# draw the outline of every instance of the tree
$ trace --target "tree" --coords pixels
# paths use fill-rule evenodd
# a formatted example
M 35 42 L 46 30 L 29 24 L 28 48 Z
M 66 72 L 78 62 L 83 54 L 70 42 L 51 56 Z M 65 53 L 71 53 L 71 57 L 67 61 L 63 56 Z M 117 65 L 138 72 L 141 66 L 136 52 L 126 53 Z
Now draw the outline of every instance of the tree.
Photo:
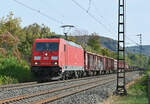
M 33 45 L 35 39 L 40 38 L 47 38 L 45 37 L 49 36 L 53 34 L 53 35 L 56 33 L 51 33 L 50 30 L 50 28 L 49 28 L 43 24 L 41 25 L 40 25 L 36 23 L 33 24 L 25 27 L 24 26 L 23 30 L 25 33 L 25 39 L 22 43 L 22 45 L 20 45 L 20 49 L 24 55 L 25 56 L 31 56 L 32 49 L 32 45 Z
M 5 57 L 6 55 L 9 56 L 10 55 L 15 56 L 19 59 L 17 60 L 20 60 L 20 53 L 18 49 L 18 45 L 20 42 L 20 40 L 19 39 L 8 32 L 6 33 L 5 33 L 1 35 L 0 36 L 0 45 L 1 55 L 2 53 Z
M 101 47 L 99 37 L 96 33 L 92 33 L 92 35 L 88 40 L 87 45 L 88 45 L 94 50 L 99 53 L 101 52 Z
M 1 20 L 0 18 L 0 34 L 7 33 L 8 32 L 14 36 L 18 37 L 20 41 L 23 41 L 25 39 L 25 35 L 21 27 L 21 19 L 19 18 L 15 18 L 13 13 L 11 12 L 10 11 L 9 16 L 8 14 L 6 18 L 4 17 L 3 16 Z
M 36 23 L 33 24 L 25 27 L 23 29 L 21 26 L 21 19 L 19 18 L 14 17 L 14 15 L 11 11 L 6 17 L 2 17 L 0 20 L 0 36 L 1 36 L 6 33 L 9 33 L 13 36 L 11 37 L 15 37 L 19 40 L 19 44 L 17 44 L 17 47 L 22 54 L 22 56 L 30 56 L 32 52 L 32 45 L 35 39 L 40 38 L 44 38 L 48 36 L 53 34 L 53 35 L 56 33 L 51 33 L 50 30 L 50 28 L 44 25 L 45 24 L 40 25 Z M 7 44 L 7 45 L 5 44 L 6 45 L 5 48 L 9 48 L 10 47 L 9 45 L 14 45 L 12 44 Z M 1 49 L 1 50 L 4 54 L 4 50 Z

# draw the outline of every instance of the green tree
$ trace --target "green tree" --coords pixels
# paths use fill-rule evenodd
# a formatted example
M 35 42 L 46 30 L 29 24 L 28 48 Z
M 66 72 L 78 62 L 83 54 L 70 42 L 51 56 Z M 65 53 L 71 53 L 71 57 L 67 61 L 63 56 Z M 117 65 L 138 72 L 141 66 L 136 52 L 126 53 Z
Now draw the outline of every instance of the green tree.
M 87 45 L 89 46 L 98 53 L 102 52 L 101 51 L 101 47 L 99 37 L 96 33 L 92 33 L 92 35 L 88 40 Z
M 111 56 L 111 51 L 110 53 L 109 49 L 105 48 L 103 49 L 102 50 L 102 55 L 107 56 L 111 57 L 109 56 Z
M 10 11 L 9 16 L 8 14 L 6 18 L 4 17 L 3 16 L 0 20 L 0 34 L 7 33 L 8 32 L 12 34 L 14 36 L 18 37 L 20 41 L 24 41 L 25 37 L 25 35 L 21 27 L 21 19 L 19 18 L 15 18 L 13 13 L 11 12 Z
M 50 30 L 50 28 L 49 28 L 43 24 L 41 25 L 40 25 L 36 23 L 33 24 L 25 27 L 24 26 L 23 30 L 25 33 L 25 39 L 22 43 L 22 45 L 20 45 L 20 49 L 24 55 L 25 56 L 29 56 L 30 58 L 32 51 L 32 46 L 33 44 L 35 39 L 40 38 L 46 38 L 48 36 L 53 35 L 56 33 L 51 33 Z

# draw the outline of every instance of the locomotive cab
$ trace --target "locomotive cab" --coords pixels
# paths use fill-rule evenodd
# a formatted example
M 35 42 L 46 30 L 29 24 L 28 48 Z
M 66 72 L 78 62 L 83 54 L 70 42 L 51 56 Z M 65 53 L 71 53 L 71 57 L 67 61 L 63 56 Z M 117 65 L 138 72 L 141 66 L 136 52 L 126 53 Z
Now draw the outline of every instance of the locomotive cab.
M 34 76 L 38 79 L 61 79 L 59 78 L 66 79 L 80 76 L 82 75 L 78 73 L 83 73 L 84 69 L 84 52 L 83 48 L 79 45 L 70 41 L 68 41 L 63 39 L 59 39 L 55 38 L 57 39 L 36 39 L 33 45 L 32 54 L 31 71 L 36 75 Z
M 42 77 L 50 76 L 48 77 L 55 76 L 59 76 L 57 75 L 61 73 L 61 68 L 59 66 L 59 48 L 60 40 L 58 39 L 39 39 L 35 40 L 34 44 L 33 44 L 31 66 L 31 70 L 35 75 L 35 76 L 40 78 L 40 77 L 44 78 Z

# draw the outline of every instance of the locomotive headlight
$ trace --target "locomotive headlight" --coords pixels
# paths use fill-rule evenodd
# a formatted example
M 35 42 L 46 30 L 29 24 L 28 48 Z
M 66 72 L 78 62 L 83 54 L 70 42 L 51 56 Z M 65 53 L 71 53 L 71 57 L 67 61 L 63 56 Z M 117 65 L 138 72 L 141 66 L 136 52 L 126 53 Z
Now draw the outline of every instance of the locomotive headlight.
M 58 56 L 53 56 L 52 55 L 51 60 L 58 60 Z
M 57 65 L 59 63 L 57 62 L 52 62 L 53 65 Z
M 37 65 L 41 64 L 38 62 L 33 63 L 36 65 Z
M 45 56 L 48 56 L 48 53 L 45 53 Z
M 53 63 L 56 65 L 59 63 L 55 62 Z
M 41 58 L 41 56 L 34 56 L 34 60 L 40 60 Z

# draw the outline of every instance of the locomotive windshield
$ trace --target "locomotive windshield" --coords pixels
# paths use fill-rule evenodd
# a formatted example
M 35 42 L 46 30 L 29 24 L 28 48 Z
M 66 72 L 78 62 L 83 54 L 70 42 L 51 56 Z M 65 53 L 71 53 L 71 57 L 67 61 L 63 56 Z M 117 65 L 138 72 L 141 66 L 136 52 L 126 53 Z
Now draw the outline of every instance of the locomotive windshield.
M 41 43 L 36 43 L 35 51 L 57 51 L 58 49 L 58 43 L 52 43 L 46 42 L 48 43 L 44 42 L 45 43 L 41 42 L 43 43 L 39 42 Z

